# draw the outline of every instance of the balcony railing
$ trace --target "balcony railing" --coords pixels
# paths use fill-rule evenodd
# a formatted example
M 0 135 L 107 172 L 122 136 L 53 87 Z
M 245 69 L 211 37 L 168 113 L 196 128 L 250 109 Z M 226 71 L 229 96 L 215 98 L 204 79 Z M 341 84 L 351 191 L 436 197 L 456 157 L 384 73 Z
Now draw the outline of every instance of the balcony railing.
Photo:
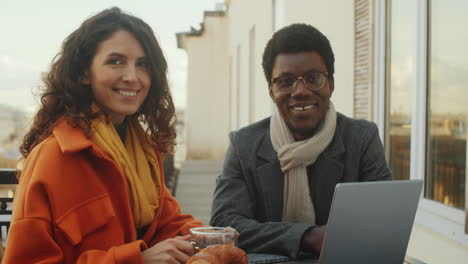
M 5 243 L 6 241 L 8 230 L 10 226 L 11 216 L 12 212 L 13 192 L 16 188 L 17 181 L 16 174 L 16 169 L 6 169 L 0 168 L 0 184 L 2 191 L 0 195 L 0 237 L 2 242 Z

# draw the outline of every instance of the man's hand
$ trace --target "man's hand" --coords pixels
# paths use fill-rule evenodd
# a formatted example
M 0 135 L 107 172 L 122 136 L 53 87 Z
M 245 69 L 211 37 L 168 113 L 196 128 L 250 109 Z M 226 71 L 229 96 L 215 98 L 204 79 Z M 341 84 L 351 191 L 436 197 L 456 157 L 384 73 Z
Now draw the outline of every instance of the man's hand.
M 194 250 L 192 244 L 188 241 L 192 236 L 188 235 L 186 236 L 177 237 L 165 240 L 142 252 L 143 263 L 146 264 L 156 263 L 167 264 L 182 264 L 186 262 L 190 256 L 194 255 Z
M 322 225 L 324 226 L 318 226 L 308 229 L 304 234 L 302 238 L 301 247 L 302 250 L 309 252 L 313 252 L 319 254 L 321 250 L 324 238 L 327 225 Z

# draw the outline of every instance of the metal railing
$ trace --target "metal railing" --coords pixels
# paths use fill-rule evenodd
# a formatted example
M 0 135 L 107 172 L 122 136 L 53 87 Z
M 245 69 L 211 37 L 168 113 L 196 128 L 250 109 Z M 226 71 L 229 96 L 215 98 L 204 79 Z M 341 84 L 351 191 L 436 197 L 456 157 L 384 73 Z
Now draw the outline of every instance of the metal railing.
M 13 202 L 13 197 L 0 196 L 0 216 L 3 216 L 0 220 L 0 237 L 3 243 L 6 241 L 8 230 L 10 226 L 11 216 L 12 213 L 11 206 Z M 13 185 L 17 185 L 17 180 L 16 175 L 17 171 L 14 169 L 8 169 L 0 168 L 0 185 L 12 185 L 12 189 L 14 189 Z

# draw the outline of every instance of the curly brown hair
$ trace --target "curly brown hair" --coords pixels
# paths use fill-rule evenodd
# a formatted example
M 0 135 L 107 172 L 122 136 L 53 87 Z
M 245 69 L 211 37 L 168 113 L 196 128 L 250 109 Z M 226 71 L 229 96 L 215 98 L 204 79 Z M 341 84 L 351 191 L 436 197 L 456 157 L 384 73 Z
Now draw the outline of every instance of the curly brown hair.
M 90 136 L 91 120 L 97 117 L 98 113 L 93 113 L 91 106 L 93 102 L 92 86 L 81 83 L 84 75 L 89 68 L 100 43 L 108 38 L 118 30 L 125 30 L 131 33 L 138 41 L 142 47 L 148 60 L 148 67 L 151 78 L 151 86 L 147 97 L 138 111 L 135 115 L 145 124 L 155 147 L 163 153 L 171 153 L 175 145 L 175 110 L 167 79 L 167 64 L 162 51 L 150 26 L 141 19 L 123 12 L 117 6 L 103 11 L 83 22 L 80 27 L 64 40 L 61 50 L 53 59 L 50 71 L 43 79 L 44 83 L 43 91 L 41 95 L 41 106 L 35 117 L 31 128 L 24 138 L 20 151 L 25 159 L 35 146 L 50 136 L 57 121 L 63 118 L 70 124 L 83 130 L 86 135 Z

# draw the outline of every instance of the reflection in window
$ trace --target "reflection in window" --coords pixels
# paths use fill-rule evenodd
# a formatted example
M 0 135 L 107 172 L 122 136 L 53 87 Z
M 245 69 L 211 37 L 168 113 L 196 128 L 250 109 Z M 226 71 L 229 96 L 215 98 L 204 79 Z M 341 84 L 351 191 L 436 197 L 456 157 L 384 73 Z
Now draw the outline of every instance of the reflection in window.
M 387 86 L 386 119 L 387 123 L 386 144 L 387 154 L 389 165 L 392 170 L 394 179 L 409 179 L 410 167 L 410 152 L 413 91 L 416 82 L 415 71 L 415 65 L 416 29 L 417 24 L 416 15 L 416 0 L 395 0 L 389 2 L 388 8 L 389 12 L 388 16 L 389 20 L 388 27 L 388 61 Z
M 468 34 L 464 34 L 468 19 L 465 13 L 468 8 L 468 1 L 460 0 L 430 0 L 429 30 L 428 85 L 428 120 L 425 197 L 458 208 L 465 208 L 465 184 L 467 116 L 468 82 Z

